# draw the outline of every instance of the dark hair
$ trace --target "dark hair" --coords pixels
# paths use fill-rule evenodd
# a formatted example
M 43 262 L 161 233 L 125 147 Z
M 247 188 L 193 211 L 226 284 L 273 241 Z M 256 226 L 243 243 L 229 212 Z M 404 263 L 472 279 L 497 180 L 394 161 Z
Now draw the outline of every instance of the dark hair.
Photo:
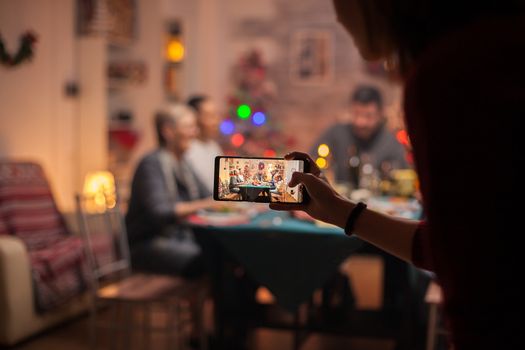
M 164 137 L 163 133 L 162 132 L 163 127 L 168 123 L 173 123 L 173 120 L 171 116 L 165 112 L 157 112 L 154 119 L 155 127 L 157 138 L 158 143 L 160 147 L 164 147 L 167 145 L 167 141 Z
M 521 0 L 474 1 L 441 0 L 422 2 L 418 0 L 406 0 L 401 2 L 395 2 L 391 10 L 394 15 L 391 25 L 392 34 L 398 48 L 398 62 L 401 72 L 406 72 L 411 64 L 429 45 L 433 41 L 447 33 L 457 30 L 466 25 L 484 17 L 516 15 L 525 13 L 525 2 Z
M 209 99 L 209 97 L 205 95 L 200 94 L 196 94 L 189 97 L 187 101 L 187 105 L 192 108 L 196 113 L 200 113 L 200 108 L 202 103 Z
M 352 94 L 350 101 L 353 103 L 354 102 L 365 104 L 375 103 L 381 110 L 383 105 L 382 97 L 380 91 L 376 88 L 372 86 L 365 85 L 361 85 L 356 88 Z

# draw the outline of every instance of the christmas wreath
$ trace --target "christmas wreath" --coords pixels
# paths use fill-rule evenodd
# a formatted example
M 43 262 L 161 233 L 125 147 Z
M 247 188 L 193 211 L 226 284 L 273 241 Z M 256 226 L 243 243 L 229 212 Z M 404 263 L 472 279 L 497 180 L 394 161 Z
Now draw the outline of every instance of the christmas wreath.
M 0 64 L 7 66 L 16 66 L 33 57 L 34 51 L 34 44 L 36 43 L 37 39 L 36 35 L 33 32 L 29 31 L 20 36 L 20 46 L 16 54 L 12 55 L 8 52 L 5 46 L 2 36 L 0 34 Z

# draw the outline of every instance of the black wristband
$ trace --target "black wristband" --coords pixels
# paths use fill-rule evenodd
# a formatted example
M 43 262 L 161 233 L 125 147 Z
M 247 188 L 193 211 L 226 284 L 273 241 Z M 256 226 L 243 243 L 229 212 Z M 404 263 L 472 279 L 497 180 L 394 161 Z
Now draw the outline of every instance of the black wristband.
M 344 231 L 346 235 L 351 236 L 353 233 L 354 227 L 357 220 L 361 213 L 367 208 L 366 204 L 362 202 L 358 202 L 354 208 L 351 211 L 347 219 Z

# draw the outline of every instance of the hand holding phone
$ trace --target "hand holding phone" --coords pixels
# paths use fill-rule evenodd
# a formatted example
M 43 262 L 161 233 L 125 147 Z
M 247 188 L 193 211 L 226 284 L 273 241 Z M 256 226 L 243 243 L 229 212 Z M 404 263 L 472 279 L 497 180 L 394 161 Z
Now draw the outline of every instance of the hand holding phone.
M 264 158 L 242 157 L 219 156 L 215 158 L 214 195 L 214 199 L 221 201 L 239 201 L 273 203 L 304 204 L 307 200 L 307 192 L 302 190 L 301 186 L 289 187 L 288 184 L 294 172 L 308 172 L 307 163 L 303 160 L 286 160 L 283 158 Z

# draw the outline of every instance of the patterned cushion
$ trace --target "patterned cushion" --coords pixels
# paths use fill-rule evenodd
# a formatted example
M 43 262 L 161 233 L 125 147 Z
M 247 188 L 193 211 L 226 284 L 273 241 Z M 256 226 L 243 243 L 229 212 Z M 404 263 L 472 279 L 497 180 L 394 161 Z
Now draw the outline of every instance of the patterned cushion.
M 4 220 L 10 233 L 15 235 L 24 241 L 29 250 L 38 249 L 45 247 L 57 241 L 67 234 L 66 227 L 63 220 L 56 206 L 46 179 L 41 167 L 37 164 L 26 162 L 22 163 L 8 162 L 0 162 L 0 215 Z
M 29 252 L 30 259 L 33 270 L 33 277 L 36 283 L 38 306 L 40 311 L 48 310 L 66 301 L 70 297 L 78 294 L 86 288 L 85 282 L 88 278 L 87 264 L 85 264 L 84 249 L 83 241 L 78 237 L 67 237 L 46 248 L 35 250 Z

